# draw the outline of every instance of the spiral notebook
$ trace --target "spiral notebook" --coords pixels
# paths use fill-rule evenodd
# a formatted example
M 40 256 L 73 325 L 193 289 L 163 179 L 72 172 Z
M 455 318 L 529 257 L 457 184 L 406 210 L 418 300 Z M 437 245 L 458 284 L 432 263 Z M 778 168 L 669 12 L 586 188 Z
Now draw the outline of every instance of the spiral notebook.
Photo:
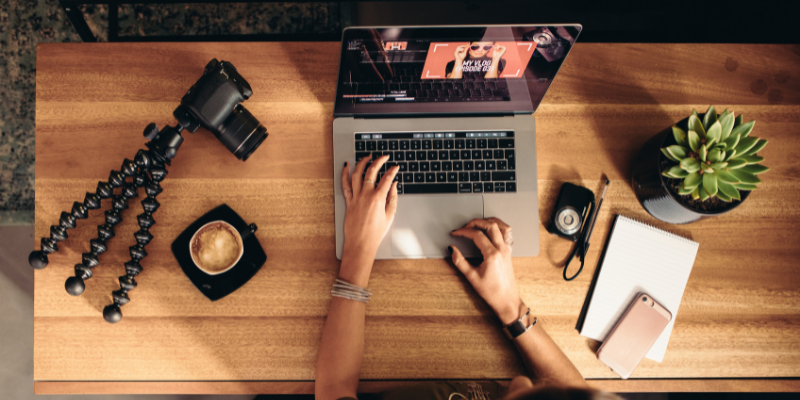
M 603 256 L 589 291 L 576 327 L 581 335 L 599 341 L 604 341 L 619 319 L 638 293 L 646 293 L 672 313 L 672 319 L 647 354 L 647 358 L 659 362 L 663 360 L 685 288 L 691 272 L 698 249 L 698 243 L 623 216 L 617 216 Z

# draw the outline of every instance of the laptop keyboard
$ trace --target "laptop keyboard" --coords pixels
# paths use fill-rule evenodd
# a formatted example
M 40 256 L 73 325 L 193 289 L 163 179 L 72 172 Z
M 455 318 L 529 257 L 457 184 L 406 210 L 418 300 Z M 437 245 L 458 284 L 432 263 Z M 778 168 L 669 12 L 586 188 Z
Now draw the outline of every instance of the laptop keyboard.
M 371 154 L 373 159 L 387 154 L 389 158 L 378 174 L 378 182 L 387 170 L 396 165 L 400 168 L 395 178 L 399 194 L 466 193 L 496 193 L 517 192 L 517 174 L 515 160 L 514 132 L 506 131 L 497 132 L 448 132 L 426 133 L 357 133 L 355 139 L 356 161 Z

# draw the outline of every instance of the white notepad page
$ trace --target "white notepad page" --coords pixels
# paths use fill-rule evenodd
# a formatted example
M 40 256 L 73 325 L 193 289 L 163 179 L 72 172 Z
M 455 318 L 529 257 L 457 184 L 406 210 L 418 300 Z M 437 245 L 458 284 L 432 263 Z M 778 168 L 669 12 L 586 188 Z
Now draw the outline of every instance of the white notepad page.
M 646 293 L 672 313 L 672 319 L 647 354 L 647 358 L 659 362 L 663 359 L 682 297 L 694 263 L 699 244 L 648 225 L 620 215 L 616 220 L 606 252 L 589 305 L 581 332 L 583 336 L 603 342 L 638 293 Z

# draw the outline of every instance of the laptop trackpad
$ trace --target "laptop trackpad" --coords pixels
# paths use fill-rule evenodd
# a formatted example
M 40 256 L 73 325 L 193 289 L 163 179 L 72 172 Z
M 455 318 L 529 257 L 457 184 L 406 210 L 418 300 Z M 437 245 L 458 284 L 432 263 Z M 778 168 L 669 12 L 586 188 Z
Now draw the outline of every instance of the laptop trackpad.
M 475 247 L 471 240 L 454 237 L 450 234 L 453 229 L 461 228 L 469 221 L 476 218 L 483 218 L 483 196 L 469 195 L 453 195 L 419 196 L 401 196 L 391 232 L 392 250 L 392 256 L 401 257 L 418 258 L 422 257 L 439 258 L 449 256 L 447 248 L 451 244 L 457 246 L 466 257 L 473 257 L 480 254 L 479 250 Z

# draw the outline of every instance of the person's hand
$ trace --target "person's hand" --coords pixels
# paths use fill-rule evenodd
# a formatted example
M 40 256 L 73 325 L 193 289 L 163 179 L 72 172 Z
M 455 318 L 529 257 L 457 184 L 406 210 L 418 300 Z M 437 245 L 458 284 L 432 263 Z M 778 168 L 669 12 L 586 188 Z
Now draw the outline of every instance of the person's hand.
M 399 167 L 395 166 L 388 170 L 376 187 L 377 174 L 390 156 L 386 155 L 375 159 L 367 170 L 362 182 L 362 174 L 371 156 L 364 157 L 357 163 L 351 177 L 349 164 L 345 164 L 342 173 L 342 186 L 346 204 L 346 211 L 344 225 L 344 231 L 345 239 L 342 259 L 344 268 L 347 263 L 362 265 L 366 263 L 371 266 L 379 245 L 388 231 L 395 216 L 398 196 L 394 179 Z
M 467 50 L 469 46 L 465 45 L 461 45 L 461 46 L 456 47 L 455 53 L 454 53 L 456 61 L 458 61 L 458 62 L 462 61 L 466 58 L 467 54 Z
M 506 51 L 506 47 L 501 45 L 496 45 L 493 50 L 492 58 L 495 62 L 496 61 L 500 60 Z
M 452 262 L 464 275 L 479 295 L 483 298 L 496 314 L 505 326 L 519 318 L 522 304 L 517 289 L 514 272 L 511 260 L 511 227 L 495 217 L 488 219 L 474 219 L 465 226 L 452 232 L 453 236 L 463 237 L 471 239 L 480 250 L 483 256 L 483 263 L 476 267 L 469 263 L 455 246 L 448 247 L 452 253 Z

